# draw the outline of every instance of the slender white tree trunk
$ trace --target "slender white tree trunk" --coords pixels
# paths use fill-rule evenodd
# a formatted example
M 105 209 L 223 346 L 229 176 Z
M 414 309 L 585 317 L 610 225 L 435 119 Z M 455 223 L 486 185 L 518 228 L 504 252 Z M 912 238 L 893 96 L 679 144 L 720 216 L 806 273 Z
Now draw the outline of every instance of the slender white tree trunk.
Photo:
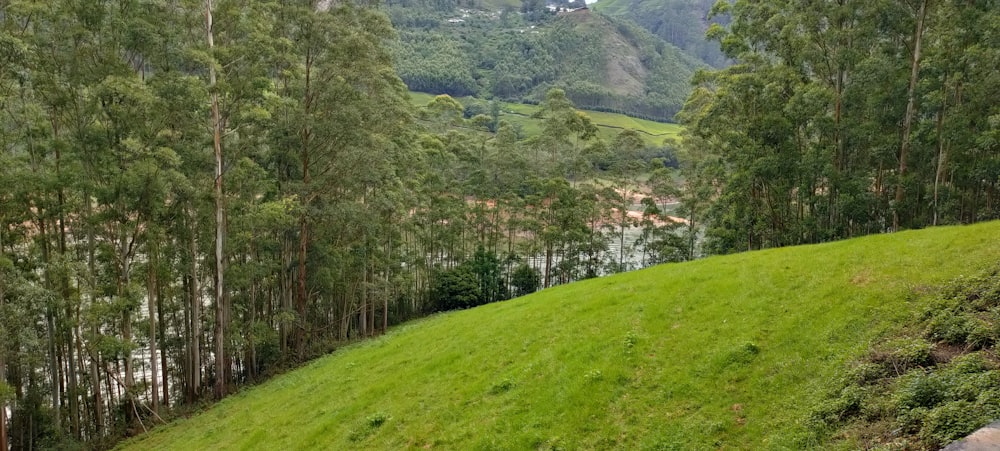
M 215 162 L 215 180 L 214 187 L 215 209 L 215 275 L 214 279 L 215 323 L 214 333 L 215 361 L 215 378 L 214 394 L 217 399 L 222 398 L 226 391 L 225 335 L 226 315 L 224 292 L 224 223 L 223 172 L 222 137 L 222 121 L 220 115 L 219 100 L 214 62 L 209 67 L 209 79 L 212 103 L 213 142 Z M 212 5 L 212 0 L 206 0 L 206 29 L 208 46 L 210 51 L 214 48 Z

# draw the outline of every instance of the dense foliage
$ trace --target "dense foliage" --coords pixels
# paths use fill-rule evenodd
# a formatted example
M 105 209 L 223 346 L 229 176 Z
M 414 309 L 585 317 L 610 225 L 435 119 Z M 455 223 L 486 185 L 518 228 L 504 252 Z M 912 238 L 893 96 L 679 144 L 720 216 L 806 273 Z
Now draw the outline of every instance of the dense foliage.
M 594 154 L 613 165 L 587 116 L 577 111 L 561 91 L 553 91 L 537 113 L 546 136 L 523 140 L 509 124 L 482 116 L 466 118 L 463 105 L 444 95 L 415 112 L 389 58 L 394 33 L 385 15 L 369 7 L 306 1 L 126 0 L 121 2 L 0 0 L 0 268 L 0 408 L 0 449 L 87 446 L 100 447 L 310 358 L 346 342 L 384 332 L 389 325 L 440 309 L 469 307 L 588 276 L 650 263 L 630 258 L 635 240 L 618 240 L 628 251 L 608 253 L 608 235 L 632 226 L 630 222 L 609 222 L 611 203 L 590 180 L 597 171 Z M 643 147 L 636 155 L 664 154 Z
M 696 202 L 691 209 L 709 217 L 708 244 L 710 252 L 726 252 L 821 241 L 928 225 L 972 222 L 1000 216 L 1000 105 L 994 100 L 1000 87 L 1000 9 L 995 1 L 969 2 L 924 0 L 904 1 L 849 1 L 817 4 L 795 0 L 742 1 L 717 3 L 717 12 L 730 12 L 732 21 L 730 28 L 714 27 L 709 32 L 736 63 L 727 69 L 699 74 L 696 88 L 681 115 L 690 132 L 683 141 L 689 150 L 689 194 Z

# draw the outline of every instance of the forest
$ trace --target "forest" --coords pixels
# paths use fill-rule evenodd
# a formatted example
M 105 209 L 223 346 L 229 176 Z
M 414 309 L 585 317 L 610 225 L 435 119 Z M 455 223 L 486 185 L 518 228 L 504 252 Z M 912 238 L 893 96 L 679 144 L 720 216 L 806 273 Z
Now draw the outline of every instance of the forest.
M 595 125 L 557 89 L 550 90 L 536 115 L 543 134 L 524 138 L 515 128 L 486 114 L 474 115 L 446 94 L 415 110 L 392 64 L 390 46 L 395 36 L 387 17 L 373 6 L 292 1 L 0 1 L 0 112 L 0 403 L 2 449 L 105 447 L 348 343 L 384 332 L 391 325 L 439 310 L 471 307 L 579 279 L 692 256 L 677 224 L 652 219 L 673 194 L 673 169 L 665 166 L 670 148 L 649 149 L 635 131 L 624 131 L 610 142 L 597 138 Z M 641 176 L 649 187 L 643 223 L 628 215 Z M 641 230 L 638 244 L 625 230 Z
M 579 108 L 620 113 L 660 121 L 672 121 L 690 91 L 689 79 L 704 63 L 658 38 L 634 23 L 584 10 L 569 14 L 548 12 L 543 2 L 525 3 L 522 13 L 508 6 L 502 9 L 467 9 L 451 3 L 389 1 L 386 10 L 401 39 L 392 47 L 398 74 L 412 90 L 460 97 L 467 96 L 531 103 L 541 102 L 550 88 L 559 87 Z
M 972 222 L 1000 218 L 1000 104 L 996 101 L 1000 86 L 1000 10 L 996 1 L 905 0 L 816 2 L 812 1 L 717 2 L 711 12 L 730 16 L 729 26 L 713 25 L 707 33 L 735 63 L 727 68 L 698 74 L 694 79 L 695 89 L 678 118 L 686 125 L 686 182 L 711 201 L 703 203 L 707 224 L 706 252 L 721 253 L 824 241 L 909 228 Z
M 721 68 L 726 66 L 732 62 L 721 52 L 718 43 L 705 39 L 705 32 L 712 23 L 728 24 L 728 15 L 717 15 L 713 17 L 706 17 L 715 2 L 711 0 L 602 0 L 593 4 L 595 10 L 613 17 L 631 20 L 654 35 L 713 67 Z
M 676 118 L 687 126 L 681 140 L 649 148 L 633 130 L 602 140 L 588 116 L 573 106 L 574 85 L 553 81 L 538 98 L 541 134 L 525 137 L 497 116 L 494 104 L 476 113 L 444 94 L 417 109 L 408 101 L 407 64 L 397 55 L 413 37 L 393 29 L 393 9 L 366 3 L 284 0 L 0 0 L 0 449 L 103 448 L 356 340 L 378 335 L 392 325 L 433 312 L 475 306 L 586 278 L 700 256 L 823 241 L 943 224 L 968 223 L 1000 217 L 1000 107 L 995 100 L 1000 84 L 1000 9 L 995 1 L 901 0 L 814 2 L 787 0 L 718 2 L 711 14 L 729 18 L 707 31 L 733 65 L 694 74 L 692 93 Z M 463 66 L 442 57 L 426 67 L 463 80 Z M 546 60 L 530 60 L 523 70 L 546 70 Z M 530 11 L 510 12 L 512 21 L 534 20 Z

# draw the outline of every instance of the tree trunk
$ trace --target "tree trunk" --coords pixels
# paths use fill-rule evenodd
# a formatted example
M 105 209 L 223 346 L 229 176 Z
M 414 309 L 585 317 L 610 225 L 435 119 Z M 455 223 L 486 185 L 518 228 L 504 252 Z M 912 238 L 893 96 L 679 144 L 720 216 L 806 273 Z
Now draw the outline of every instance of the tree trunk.
M 7 416 L 6 414 L 7 404 L 6 400 L 0 399 L 0 451 L 7 451 L 9 448 L 9 444 L 7 424 Z M 4 343 L 0 345 L 0 383 L 6 383 L 6 354 L 8 343 Z M 4 299 L 3 286 L 0 284 L 0 308 L 4 303 Z
M 135 387 L 133 362 L 131 351 L 125 353 L 124 358 L 124 382 L 125 396 L 130 406 L 134 406 L 135 400 L 135 394 L 132 389 Z M 122 313 L 122 340 L 127 343 L 132 340 L 131 321 L 131 313 L 127 310 Z M 129 426 L 137 419 L 132 409 L 126 408 L 126 414 L 127 422 Z M 125 287 L 128 286 L 127 280 L 123 282 L 119 292 L 119 296 L 123 296 Z
M 79 372 L 78 378 L 87 372 L 79 370 L 85 365 L 85 356 L 81 336 L 80 304 L 77 303 L 72 314 L 74 324 L 71 329 L 75 350 L 76 360 L 76 364 Z M 92 430 L 89 425 L 93 424 L 87 420 L 86 401 L 84 401 L 82 409 L 78 406 L 78 411 L 76 421 L 83 421 L 77 426 L 82 438 L 85 434 L 90 439 Z M 85 399 L 87 395 L 86 388 L 81 390 L 78 379 L 77 392 L 74 396 L 79 404 L 81 398 Z M 78 280 L 77 286 L 80 285 Z
M 552 243 L 546 243 L 545 248 L 544 287 L 547 288 L 551 286 L 551 269 L 553 253 Z
M 190 358 L 189 367 L 190 378 L 189 385 L 188 401 L 192 402 L 200 397 L 202 384 L 201 373 L 202 362 L 201 355 L 201 347 L 202 327 L 201 314 L 202 302 L 198 279 L 198 272 L 197 261 L 198 255 L 194 215 L 192 211 L 190 230 L 191 235 L 189 245 L 191 262 L 190 263 L 190 325 L 191 333 L 188 346 Z
M 933 190 L 933 212 L 932 225 L 937 227 L 939 220 L 939 189 L 946 165 L 947 155 L 947 149 L 942 140 L 942 135 L 941 131 L 943 112 L 938 114 L 936 127 L 938 144 L 937 149 L 937 162 Z
M 626 227 L 628 219 L 628 202 L 626 199 L 622 204 L 621 218 L 619 236 L 619 258 L 617 272 L 622 272 L 625 270 L 624 265 L 624 246 Z M 627 190 L 623 192 L 627 194 Z
M 300 222 L 300 232 L 297 257 L 298 259 L 298 270 L 297 274 L 295 302 L 298 324 L 295 335 L 296 351 L 299 357 L 304 357 L 306 341 L 306 326 L 307 272 L 306 267 L 307 259 L 309 227 L 307 219 L 304 212 Z M 304 171 L 308 166 L 307 160 L 304 160 L 303 167 Z
M 894 202 L 893 215 L 893 230 L 899 230 L 900 222 L 899 210 L 904 199 L 904 180 L 907 169 L 907 160 L 911 142 L 911 132 L 913 120 L 916 113 L 915 101 L 920 65 L 922 38 L 928 0 L 921 0 L 914 36 L 914 48 L 911 63 L 911 71 L 908 90 L 907 106 L 903 123 L 902 140 L 899 158 L 899 170 Z
M 389 297 L 390 293 L 385 293 L 383 296 L 383 313 L 382 332 L 383 334 L 387 333 L 388 327 L 388 311 Z M 386 269 L 384 282 L 387 290 L 391 287 L 390 282 L 390 276 L 389 271 L 390 270 Z M 389 254 L 391 257 L 391 237 L 389 243 Z
M 161 357 L 160 363 L 162 391 L 163 393 L 162 404 L 164 408 L 169 408 L 169 378 L 167 362 L 168 359 L 166 349 L 160 351 Z M 157 278 L 156 290 L 157 288 L 157 321 L 161 326 L 159 329 L 159 341 L 166 346 L 166 332 L 167 326 L 164 325 L 164 315 L 162 299 L 163 299 L 163 289 Z
M 156 264 L 157 258 L 155 246 L 152 242 L 156 237 L 150 236 L 150 242 L 147 270 L 147 287 L 150 353 L 150 365 L 151 375 L 150 379 L 151 393 L 150 399 L 151 403 L 151 409 L 155 414 L 159 414 L 159 391 L 157 351 L 157 341 L 158 337 L 157 332 L 158 290 L 156 276 Z
M 77 393 L 78 389 L 77 372 L 77 366 L 74 354 L 74 339 L 72 327 L 65 327 L 64 339 L 66 344 L 67 356 L 68 389 L 67 389 L 73 437 L 80 439 L 80 413 Z M 58 214 L 58 235 L 60 256 L 65 258 L 67 251 L 67 238 L 65 214 L 65 197 L 64 190 L 61 185 L 57 190 Z M 67 322 L 72 316 L 72 312 L 70 288 L 70 282 L 68 274 L 62 274 L 60 278 L 60 293 L 65 306 L 65 318 Z M 63 177 L 61 169 L 61 152 L 56 145 L 55 150 L 55 166 L 57 178 L 62 181 Z M 53 135 L 58 136 L 59 128 L 53 123 Z M 0 451 L 5 451 L 5 448 L 0 448 Z
M 222 137 L 222 121 L 220 113 L 219 100 L 214 62 L 209 67 L 209 79 L 212 103 L 213 143 L 215 163 L 214 197 L 215 201 L 215 266 L 214 289 L 215 313 L 214 341 L 215 349 L 215 377 L 214 394 L 216 399 L 220 399 L 226 394 L 225 346 L 226 314 L 224 291 L 224 225 L 223 170 Z M 206 29 L 208 46 L 211 53 L 214 46 L 212 0 L 206 0 Z
M 59 375 L 61 372 L 57 359 L 56 348 L 57 348 L 55 334 L 56 334 L 53 309 L 51 305 L 47 306 L 46 321 L 46 330 L 48 337 L 47 343 L 48 345 L 50 373 L 52 388 L 53 426 L 57 431 L 61 431 L 61 401 L 62 393 Z
M 368 290 L 368 275 L 367 264 L 365 264 L 363 270 L 361 304 L 359 322 L 361 337 L 368 337 L 368 332 L 367 328 L 368 322 L 367 312 L 368 308 L 367 306 Z
M 298 253 L 298 272 L 296 298 L 296 308 L 299 326 L 296 333 L 297 352 L 300 358 L 304 358 L 305 352 L 307 322 L 306 317 L 307 295 L 307 261 L 310 232 L 308 216 L 308 209 L 311 202 L 310 187 L 310 151 L 312 132 L 309 121 L 310 121 L 312 95 L 311 88 L 311 78 L 312 58 L 311 49 L 307 46 L 305 57 L 305 86 L 303 98 L 303 107 L 304 121 L 301 133 L 302 144 L 301 155 L 303 190 L 303 204 L 304 210 L 300 219 L 300 231 Z
M 54 314 L 54 309 L 51 301 L 47 301 L 45 314 L 46 342 L 51 383 L 53 418 L 53 425 L 56 431 L 61 431 L 61 389 L 59 381 L 60 369 L 57 360 Z M 41 242 L 42 262 L 44 266 L 44 274 L 45 282 L 48 287 L 52 287 L 51 273 L 48 266 L 50 259 L 49 241 L 46 222 L 43 216 L 44 212 L 39 207 L 38 218 L 39 241 Z
M 93 415 L 96 437 L 99 439 L 105 435 L 104 424 L 103 405 L 101 384 L 99 369 L 99 355 L 91 349 L 88 342 L 87 353 L 88 351 L 90 359 L 90 368 L 91 384 L 93 392 Z M 92 226 L 87 226 L 86 230 L 87 252 L 87 268 L 89 274 L 96 274 L 96 249 L 95 244 L 94 231 Z M 92 205 L 89 190 L 85 190 L 84 194 L 85 204 L 84 211 L 87 220 L 93 217 Z M 94 337 L 98 336 L 98 326 L 92 323 L 91 332 Z M 77 318 L 79 318 L 79 308 L 77 311 Z M 77 323 L 79 326 L 80 322 L 78 319 Z M 89 221 L 85 220 L 85 224 Z

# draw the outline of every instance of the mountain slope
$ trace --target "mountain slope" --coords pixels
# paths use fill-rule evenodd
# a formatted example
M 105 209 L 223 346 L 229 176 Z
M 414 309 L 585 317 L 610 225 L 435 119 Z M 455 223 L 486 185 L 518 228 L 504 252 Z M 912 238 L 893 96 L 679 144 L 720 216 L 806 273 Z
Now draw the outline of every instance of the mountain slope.
M 543 100 L 546 90 L 559 86 L 578 107 L 595 110 L 617 112 L 658 120 L 671 120 L 690 92 L 689 79 L 703 63 L 657 38 L 634 23 L 601 15 L 586 9 L 555 14 L 545 14 L 533 21 L 519 14 L 466 9 L 444 12 L 397 6 L 389 8 L 389 14 L 401 37 L 395 48 L 397 72 L 412 90 L 441 94 L 533 102 Z
M 650 147 L 663 147 L 665 139 L 679 141 L 682 127 L 677 124 L 651 121 L 614 113 L 582 110 L 598 128 L 598 136 L 610 143 L 624 129 L 637 131 L 646 145 Z M 501 103 L 499 118 L 517 127 L 526 137 L 537 136 L 541 133 L 541 119 L 532 116 L 542 108 L 538 105 L 514 103 Z M 437 95 L 417 92 L 410 92 L 411 103 L 418 108 L 424 107 L 434 99 Z M 471 97 L 464 97 L 456 99 L 465 106 L 476 105 L 485 112 L 489 107 L 485 101 Z
M 552 288 L 523 298 L 428 318 L 392 330 L 387 336 L 350 347 L 228 399 L 197 416 L 171 424 L 126 445 L 130 449 L 555 449 L 801 449 L 822 446 L 805 428 L 804 420 L 839 370 L 879 336 L 892 331 L 921 304 L 920 292 L 958 275 L 972 273 L 1000 260 L 1000 222 L 912 231 L 825 244 L 755 252 L 669 265 Z
M 727 60 L 721 52 L 717 43 L 705 40 L 705 33 L 710 23 L 707 14 L 716 0 L 600 0 L 591 7 L 608 15 L 633 21 L 663 40 L 679 48 L 689 55 L 693 56 L 715 67 L 721 67 L 727 64 Z

